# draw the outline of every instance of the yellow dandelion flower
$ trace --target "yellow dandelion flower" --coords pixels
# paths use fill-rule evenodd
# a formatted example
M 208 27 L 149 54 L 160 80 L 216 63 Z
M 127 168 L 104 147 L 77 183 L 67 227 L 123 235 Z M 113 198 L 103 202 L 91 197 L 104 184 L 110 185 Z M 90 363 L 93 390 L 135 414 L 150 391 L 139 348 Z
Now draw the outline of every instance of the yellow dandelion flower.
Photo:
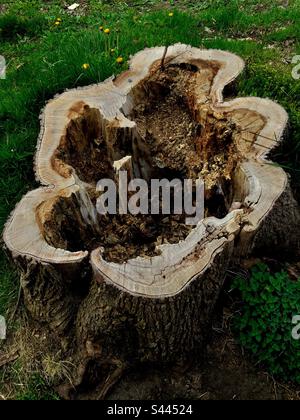
M 107 27 L 104 31 L 105 34 L 110 34 L 110 29 L 108 28 Z
M 172 13 L 171 11 L 169 14 L 169 17 L 173 17 L 174 15 L 173 11 Z
M 82 69 L 84 70 L 88 70 L 90 67 L 91 66 L 87 63 L 85 63 L 82 65 Z
M 121 56 L 117 58 L 116 61 L 118 64 L 122 64 L 124 61 L 123 56 L 122 58 Z
M 56 21 L 55 24 L 57 26 L 58 26 L 62 23 L 60 21 Z
M 62 19 L 61 18 L 57 18 L 56 21 L 58 22 L 62 22 Z

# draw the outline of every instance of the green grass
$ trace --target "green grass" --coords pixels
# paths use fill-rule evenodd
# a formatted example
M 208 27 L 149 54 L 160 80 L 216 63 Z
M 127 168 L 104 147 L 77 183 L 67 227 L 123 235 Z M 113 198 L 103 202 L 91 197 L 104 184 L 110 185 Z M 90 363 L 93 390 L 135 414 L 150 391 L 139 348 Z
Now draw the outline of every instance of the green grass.
M 0 306 L 1 314 L 5 315 L 7 311 L 11 313 L 14 309 L 14 304 L 16 299 L 18 286 L 17 285 L 17 279 L 18 277 L 16 272 L 11 266 L 8 262 L 4 255 L 0 255 L 0 277 L 1 281 L 0 290 Z
M 31 38 L 38 36 L 45 26 L 46 25 L 46 21 L 43 16 L 36 16 L 32 17 L 30 16 L 20 17 L 16 15 L 12 14 L 8 14 L 2 17 L 1 22 L 0 40 L 5 42 L 6 41 L 15 41 L 25 36 Z
M 18 360 L 9 367 L 7 367 L 0 371 L 0 395 L 4 395 L 11 391 L 10 389 L 10 384 L 14 384 L 14 391 L 13 400 L 58 400 L 60 399 L 53 389 L 53 385 L 50 380 L 46 378 L 45 374 L 41 371 L 34 370 L 34 371 L 24 369 L 24 365 Z
M 16 394 L 15 400 L 59 400 L 59 397 L 52 390 L 47 383 L 43 377 L 38 372 L 34 372 L 36 373 L 31 374 L 30 378 L 29 378 L 27 386 L 25 390 L 23 390 Z
M 89 0 L 85 8 L 80 8 L 72 15 L 62 8 L 64 1 L 12 0 L 2 2 L 0 8 L 0 55 L 5 56 L 8 64 L 6 80 L 0 80 L 0 223 L 2 229 L 10 213 L 23 194 L 36 186 L 33 171 L 33 157 L 39 129 L 39 114 L 46 101 L 65 89 L 102 81 L 113 74 L 117 74 L 126 68 L 126 61 L 130 55 L 146 47 L 180 42 L 207 48 L 218 48 L 234 52 L 246 60 L 247 68 L 239 83 L 238 95 L 269 97 L 277 101 L 288 110 L 291 120 L 291 134 L 289 143 L 279 149 L 276 157 L 279 162 L 290 171 L 295 186 L 300 189 L 300 167 L 299 163 L 300 143 L 300 82 L 293 79 L 291 75 L 293 55 L 300 54 L 300 0 L 289 1 L 289 7 L 284 7 L 285 1 L 278 1 L 276 7 L 271 0 L 259 1 L 213 0 L 197 2 L 189 1 L 108 1 Z M 7 314 L 15 304 L 18 286 L 16 275 L 3 254 L 0 258 L 0 314 Z M 98 30 L 100 25 L 111 28 L 111 33 L 108 37 Z M 125 58 L 124 64 L 120 66 L 116 61 L 118 54 Z M 62 20 L 61 25 L 55 27 L 54 22 L 59 16 Z M 89 71 L 81 70 L 84 63 L 90 63 Z M 109 54 L 108 49 L 117 48 L 115 55 Z M 172 18 L 168 16 L 170 10 L 175 11 Z M 5 13 L 1 15 L 1 7 L 5 7 Z

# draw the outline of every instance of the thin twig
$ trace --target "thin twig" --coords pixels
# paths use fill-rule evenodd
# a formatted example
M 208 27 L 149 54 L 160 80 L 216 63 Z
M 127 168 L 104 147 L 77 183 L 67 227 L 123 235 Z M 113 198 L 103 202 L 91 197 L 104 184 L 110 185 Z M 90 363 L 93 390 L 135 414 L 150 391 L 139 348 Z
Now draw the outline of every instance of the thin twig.
M 273 383 L 274 392 L 275 396 L 275 400 L 278 400 L 277 387 L 276 381 L 275 380 L 273 376 L 271 376 Z
M 16 305 L 12 314 L 9 320 L 10 324 L 13 321 L 19 307 L 22 294 L 22 289 L 21 282 L 20 282 L 18 294 L 18 296 L 17 300 Z
M 161 71 L 164 71 L 165 69 L 165 60 L 167 53 L 169 47 L 167 45 L 164 50 L 163 56 L 161 62 Z
M 268 137 L 258 133 L 252 132 L 248 130 L 243 129 L 239 131 L 244 132 L 246 132 L 250 134 L 257 135 L 255 136 L 259 137 L 275 142 L 279 143 L 279 141 L 276 137 L 275 139 L 273 138 Z
M 255 119 L 257 120 L 251 121 L 247 124 L 247 125 L 243 127 L 242 131 L 243 131 L 248 128 L 252 126 L 250 125 L 254 125 L 257 121 L 260 121 L 260 118 Z

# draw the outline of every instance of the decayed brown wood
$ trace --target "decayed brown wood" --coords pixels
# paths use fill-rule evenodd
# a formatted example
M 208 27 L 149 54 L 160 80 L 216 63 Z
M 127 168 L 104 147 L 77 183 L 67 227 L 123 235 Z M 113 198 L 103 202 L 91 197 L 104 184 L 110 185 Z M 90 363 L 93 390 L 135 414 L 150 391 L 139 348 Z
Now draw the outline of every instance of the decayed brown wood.
M 277 104 L 267 99 L 253 98 L 239 98 L 224 102 L 223 93 L 225 86 L 232 84 L 244 68 L 243 60 L 231 53 L 215 50 L 202 50 L 179 44 L 167 49 L 163 47 L 144 50 L 133 57 L 128 71 L 101 84 L 68 91 L 48 103 L 42 116 L 42 128 L 35 160 L 36 178 L 44 186 L 27 194 L 17 206 L 6 225 L 3 240 L 23 274 L 22 283 L 26 304 L 34 318 L 46 323 L 59 332 L 68 333 L 74 324 L 79 348 L 85 353 L 87 343 L 93 343 L 102 349 L 94 359 L 126 361 L 170 361 L 199 350 L 204 345 L 215 303 L 221 290 L 226 270 L 233 260 L 245 257 L 257 250 L 267 252 L 270 247 L 285 250 L 299 246 L 299 212 L 290 190 L 288 177 L 283 169 L 271 163 L 267 156 L 284 138 L 288 122 L 287 113 Z M 208 207 L 205 219 L 190 231 L 183 231 L 180 220 L 171 221 L 179 233 L 177 243 L 165 243 L 159 238 L 149 239 L 153 246 L 134 250 L 126 257 L 126 247 L 118 247 L 118 241 L 135 227 L 141 236 L 149 234 L 131 219 L 124 219 L 124 229 L 116 224 L 116 232 L 106 239 L 105 232 L 111 222 L 95 214 L 96 182 L 103 177 L 117 178 L 120 170 L 129 169 L 131 174 L 148 180 L 163 166 L 175 171 L 182 170 L 191 177 L 201 174 L 206 183 L 206 200 L 212 200 L 217 186 L 227 214 L 218 215 Z M 164 106 L 157 106 L 156 95 Z M 118 252 L 121 256 L 119 261 L 114 259 Z M 158 136 L 162 120 L 165 124 Z M 154 108 L 148 113 L 149 103 Z M 223 192 L 229 186 L 230 192 Z

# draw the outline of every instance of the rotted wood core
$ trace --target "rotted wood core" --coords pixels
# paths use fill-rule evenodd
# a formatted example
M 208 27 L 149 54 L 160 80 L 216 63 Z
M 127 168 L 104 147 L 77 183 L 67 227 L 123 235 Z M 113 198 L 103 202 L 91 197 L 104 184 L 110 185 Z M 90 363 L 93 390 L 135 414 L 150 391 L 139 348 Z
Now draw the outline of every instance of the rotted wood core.
M 150 189 L 150 179 L 203 179 L 205 183 L 205 216 L 225 217 L 231 207 L 234 196 L 234 179 L 240 158 L 237 139 L 240 133 L 229 114 L 215 112 L 206 104 L 199 106 L 196 96 L 198 79 L 201 72 L 198 67 L 190 65 L 174 65 L 168 64 L 163 71 L 154 65 L 149 76 L 140 82 L 130 93 L 131 109 L 123 110 L 125 116 L 136 124 L 136 128 L 130 129 L 117 127 L 103 119 L 99 111 L 86 105 L 82 109 L 79 104 L 69 111 L 71 116 L 73 111 L 76 115 L 70 122 L 52 159 L 52 165 L 63 177 L 75 172 L 81 190 L 70 197 L 59 197 L 44 219 L 42 225 L 42 232 L 49 245 L 71 251 L 86 250 L 90 251 L 100 246 L 104 248 L 104 258 L 111 262 L 123 262 L 138 256 L 153 256 L 159 253 L 157 246 L 168 243 L 173 244 L 185 239 L 193 228 L 185 223 L 186 215 L 105 215 L 96 214 L 95 209 L 97 197 L 96 184 L 100 179 L 108 178 L 118 182 L 114 162 L 131 155 L 133 172 L 133 177 L 144 178 L 148 183 Z M 79 116 L 76 112 L 81 109 Z

